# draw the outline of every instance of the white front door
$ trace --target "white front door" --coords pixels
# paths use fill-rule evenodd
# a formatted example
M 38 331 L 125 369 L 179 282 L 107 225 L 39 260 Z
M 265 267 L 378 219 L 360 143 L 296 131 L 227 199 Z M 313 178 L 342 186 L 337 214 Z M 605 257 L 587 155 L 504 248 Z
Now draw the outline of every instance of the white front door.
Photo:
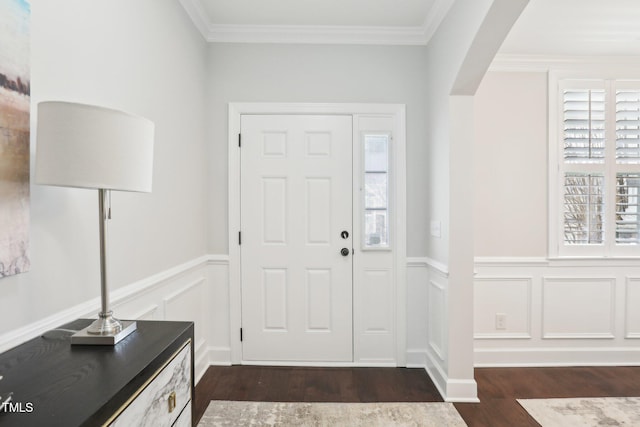
M 349 362 L 353 360 L 352 319 L 352 233 L 352 117 L 335 115 L 241 115 L 241 239 L 242 325 L 243 331 L 242 356 L 245 361 L 306 362 Z

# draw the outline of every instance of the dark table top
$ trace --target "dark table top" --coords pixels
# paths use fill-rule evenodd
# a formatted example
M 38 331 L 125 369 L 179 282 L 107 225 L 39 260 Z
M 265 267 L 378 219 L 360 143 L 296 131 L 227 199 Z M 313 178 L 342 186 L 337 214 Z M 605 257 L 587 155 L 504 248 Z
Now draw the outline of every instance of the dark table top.
M 165 361 L 189 339 L 193 340 L 193 322 L 137 321 L 137 330 L 114 346 L 104 345 L 70 345 L 70 332 L 65 330 L 79 330 L 89 325 L 93 320 L 80 319 L 48 332 L 19 346 L 0 354 L 0 376 L 4 377 L 0 382 L 0 397 L 12 392 L 12 411 L 0 413 L 0 426 L 59 426 L 100 425 L 119 409 L 136 390 L 162 366 Z

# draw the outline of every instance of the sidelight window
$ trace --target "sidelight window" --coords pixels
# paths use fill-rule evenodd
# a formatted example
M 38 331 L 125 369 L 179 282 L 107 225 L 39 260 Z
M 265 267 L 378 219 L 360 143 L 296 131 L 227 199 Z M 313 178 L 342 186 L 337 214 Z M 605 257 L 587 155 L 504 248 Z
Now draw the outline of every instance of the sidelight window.
M 389 168 L 390 134 L 364 134 L 364 201 L 364 240 L 363 245 L 365 249 L 380 248 L 386 249 L 390 247 L 390 235 L 389 228 L 390 220 L 389 197 Z

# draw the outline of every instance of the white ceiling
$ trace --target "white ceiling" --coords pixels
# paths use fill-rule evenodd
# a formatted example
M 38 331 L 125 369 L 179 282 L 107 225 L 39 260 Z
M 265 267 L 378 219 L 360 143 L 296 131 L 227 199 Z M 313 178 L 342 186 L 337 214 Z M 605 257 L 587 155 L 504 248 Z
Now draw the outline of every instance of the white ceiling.
M 586 56 L 619 56 L 640 55 L 640 1 L 636 0 L 531 0 L 507 37 L 500 50 L 501 54 L 561 56 L 573 55 Z
M 179 0 L 207 41 L 217 42 L 329 43 L 374 44 L 426 44 L 455 0 Z M 505 41 L 499 53 L 504 55 L 585 56 L 619 56 L 640 55 L 640 0 L 531 0 Z

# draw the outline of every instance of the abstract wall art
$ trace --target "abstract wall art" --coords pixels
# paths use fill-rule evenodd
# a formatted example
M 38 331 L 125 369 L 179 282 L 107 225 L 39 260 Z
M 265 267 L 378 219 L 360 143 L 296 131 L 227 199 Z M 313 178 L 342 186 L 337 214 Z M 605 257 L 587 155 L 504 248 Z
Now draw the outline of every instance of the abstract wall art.
M 30 269 L 29 250 L 30 186 L 29 182 L 30 152 L 30 2 L 26 0 L 0 0 L 0 278 L 25 272 Z

